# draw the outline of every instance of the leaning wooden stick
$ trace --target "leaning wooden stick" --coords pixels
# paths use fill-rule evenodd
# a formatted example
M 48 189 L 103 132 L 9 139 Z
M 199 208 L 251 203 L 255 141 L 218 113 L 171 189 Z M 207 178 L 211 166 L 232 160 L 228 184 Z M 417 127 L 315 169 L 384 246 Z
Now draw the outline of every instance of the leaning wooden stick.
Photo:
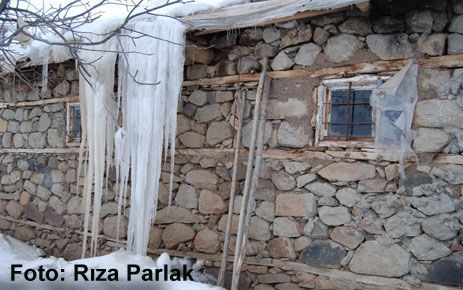
M 267 70 L 268 59 L 265 57 L 263 64 L 263 68 L 259 82 L 258 89 L 256 95 L 253 124 L 250 147 L 249 148 L 249 152 L 247 169 L 245 183 L 242 200 L 240 211 L 239 221 L 235 251 L 233 269 L 231 290 L 235 290 L 238 289 L 238 285 L 241 267 L 241 252 L 243 244 L 243 237 L 245 226 L 246 209 L 248 208 L 250 187 L 251 187 L 251 181 L 254 164 L 254 155 L 258 125 L 259 121 L 261 101 L 263 93 Z
M 217 285 L 223 287 L 224 283 L 224 278 L 228 257 L 228 250 L 231 232 L 232 219 L 233 215 L 234 201 L 236 189 L 236 185 L 237 173 L 240 151 L 242 128 L 242 123 L 244 115 L 245 101 L 245 95 L 243 91 L 241 91 L 237 104 L 239 109 L 239 117 L 237 131 L 233 165 L 232 178 L 230 190 L 229 205 L 226 229 L 224 241 L 223 255 L 221 263 L 221 267 L 219 273 Z

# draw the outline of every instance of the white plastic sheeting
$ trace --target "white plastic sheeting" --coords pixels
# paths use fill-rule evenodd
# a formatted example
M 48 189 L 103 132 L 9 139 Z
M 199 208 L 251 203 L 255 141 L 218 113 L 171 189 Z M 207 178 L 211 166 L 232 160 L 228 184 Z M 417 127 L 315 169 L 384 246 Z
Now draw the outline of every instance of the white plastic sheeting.
M 411 147 L 411 142 L 415 136 L 415 132 L 411 128 L 416 104 L 418 97 L 418 87 L 417 83 L 418 65 L 415 61 L 410 61 L 406 66 L 378 88 L 373 90 L 371 101 L 372 105 L 376 110 L 375 149 L 380 152 L 399 154 L 401 163 L 400 169 L 402 177 L 405 178 L 403 167 L 403 161 L 405 157 L 413 155 L 413 151 Z

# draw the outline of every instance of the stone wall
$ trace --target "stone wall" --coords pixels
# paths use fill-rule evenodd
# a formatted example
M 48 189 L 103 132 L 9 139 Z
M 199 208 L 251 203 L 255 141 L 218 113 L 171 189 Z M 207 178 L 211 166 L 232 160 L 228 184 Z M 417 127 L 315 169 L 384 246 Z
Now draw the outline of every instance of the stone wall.
M 335 274 L 345 272 L 403 279 L 413 285 L 428 282 L 449 285 L 463 285 L 461 270 L 463 255 L 462 217 L 463 165 L 435 162 L 435 155 L 456 156 L 463 154 L 463 74 L 461 69 L 420 69 L 419 80 L 420 94 L 413 125 L 418 134 L 413 144 L 419 162 L 405 163 L 406 180 L 399 179 L 397 162 L 387 158 L 362 157 L 353 153 L 361 149 L 313 147 L 314 128 L 311 123 L 313 112 L 312 89 L 320 83 L 320 79 L 297 79 L 273 80 L 265 129 L 265 148 L 275 150 L 264 159 L 246 251 L 247 256 L 261 263 L 248 263 L 242 276 L 242 288 L 267 289 L 379 289 Z M 400 6 L 373 7 L 370 16 L 355 10 L 239 31 L 202 36 L 190 35 L 188 48 L 185 75 L 186 80 L 259 72 L 261 58 L 269 56 L 271 70 L 314 69 L 374 61 L 463 53 L 463 1 L 427 1 L 423 4 L 411 4 L 405 12 Z M 178 153 L 175 161 L 173 207 L 167 209 L 169 166 L 164 167 L 159 197 L 160 206 L 149 244 L 150 248 L 210 254 L 210 273 L 216 273 L 217 262 L 214 255 L 220 253 L 223 243 L 231 175 L 233 145 L 238 85 L 184 86 L 178 112 Z M 63 231 L 48 229 L 39 231 L 35 227 L 0 219 L 1 230 L 41 246 L 49 253 L 71 258 L 80 256 L 81 228 L 80 197 L 76 196 L 76 154 L 11 154 L 0 156 L 0 215 L 57 227 Z M 36 148 L 29 135 L 20 145 L 17 135 L 38 133 L 44 140 L 43 147 L 64 146 L 49 141 L 50 129 L 63 130 L 64 105 L 55 109 L 27 108 L 0 112 L 0 137 L 4 148 Z M 111 186 L 102 212 L 101 231 L 108 239 L 115 238 L 116 201 Z M 249 147 L 252 115 L 257 83 L 249 82 L 240 84 L 246 95 L 243 145 Z M 235 204 L 233 233 L 236 228 L 246 167 L 244 154 L 238 171 L 239 191 Z M 70 72 L 60 73 L 62 80 L 49 85 L 70 84 L 65 94 L 70 95 L 75 81 Z M 283 270 L 284 260 L 307 266 L 304 271 Z M 102 237 L 100 254 L 113 250 Z M 47 114 L 52 123 L 42 131 L 41 118 Z M 24 122 L 31 122 L 31 132 L 21 132 Z M 4 87 L 4 101 L 14 101 L 6 98 L 8 89 Z M 234 235 L 229 249 L 234 251 Z

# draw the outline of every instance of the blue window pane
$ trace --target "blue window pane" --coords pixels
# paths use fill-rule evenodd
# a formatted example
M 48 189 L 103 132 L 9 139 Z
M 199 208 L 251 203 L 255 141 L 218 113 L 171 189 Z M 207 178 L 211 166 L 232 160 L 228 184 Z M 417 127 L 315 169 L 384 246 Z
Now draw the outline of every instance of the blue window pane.
M 329 132 L 329 136 L 372 136 L 372 108 L 369 102 L 370 102 L 371 90 L 333 90 L 331 93 L 330 109 Z

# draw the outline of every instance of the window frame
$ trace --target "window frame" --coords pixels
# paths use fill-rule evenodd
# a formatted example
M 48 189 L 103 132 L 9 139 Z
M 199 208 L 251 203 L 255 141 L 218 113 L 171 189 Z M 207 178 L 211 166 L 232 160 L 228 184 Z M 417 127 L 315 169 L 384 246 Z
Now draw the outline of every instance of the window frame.
M 330 147 L 353 147 L 374 148 L 375 130 L 376 126 L 375 122 L 376 116 L 376 108 L 372 105 L 370 99 L 370 104 L 372 108 L 372 121 L 371 136 L 350 136 L 348 140 L 343 137 L 329 136 L 330 105 L 331 99 L 331 90 L 347 90 L 350 88 L 354 90 L 372 90 L 378 88 L 382 83 L 390 78 L 390 76 L 370 75 L 359 75 L 354 77 L 344 78 L 324 78 L 321 83 L 315 91 L 316 95 L 316 121 L 315 144 L 317 146 Z
M 65 137 L 66 145 L 68 146 L 77 147 L 75 146 L 80 146 L 81 141 L 81 137 L 77 142 L 77 138 L 71 138 L 71 134 L 70 133 L 72 129 L 71 126 L 75 124 L 73 122 L 71 119 L 71 107 L 76 107 L 76 106 L 80 108 L 80 102 L 67 102 L 66 105 L 66 124 Z M 82 131 L 82 120 L 81 122 L 81 129 Z M 82 132 L 81 131 L 81 136 L 82 136 Z

